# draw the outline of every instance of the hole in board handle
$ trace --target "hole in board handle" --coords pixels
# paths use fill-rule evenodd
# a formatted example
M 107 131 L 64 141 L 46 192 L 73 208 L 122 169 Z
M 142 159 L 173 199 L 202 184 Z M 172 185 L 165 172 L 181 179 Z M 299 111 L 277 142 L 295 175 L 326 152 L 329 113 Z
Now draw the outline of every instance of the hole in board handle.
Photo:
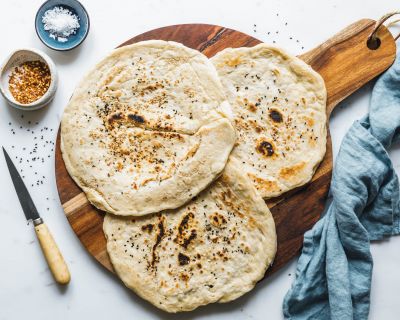
M 381 43 L 381 42 L 380 38 L 376 37 L 370 37 L 367 41 L 367 47 L 371 50 L 376 50 L 380 47 Z

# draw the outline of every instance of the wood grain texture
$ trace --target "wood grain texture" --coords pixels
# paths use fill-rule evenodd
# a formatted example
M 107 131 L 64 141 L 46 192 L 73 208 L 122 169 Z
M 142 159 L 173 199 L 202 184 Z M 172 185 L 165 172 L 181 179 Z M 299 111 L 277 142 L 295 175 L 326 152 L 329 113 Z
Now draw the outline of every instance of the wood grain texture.
M 325 81 L 328 93 L 328 101 L 327 112 L 328 116 L 337 104 L 342 100 L 388 68 L 394 62 L 396 49 L 393 37 L 385 27 L 380 28 L 378 35 L 381 40 L 381 46 L 376 50 L 369 50 L 366 43 L 369 34 L 373 28 L 376 21 L 365 19 L 351 25 L 316 48 L 299 57 L 305 61 L 321 74 Z M 331 179 L 332 167 L 332 153 L 331 140 L 328 132 L 327 151 L 324 159 L 310 183 L 305 186 L 291 191 L 279 197 L 267 201 L 275 220 L 278 238 L 278 251 L 272 268 L 268 270 L 267 276 L 279 269 L 297 254 L 301 250 L 304 232 L 311 228 L 320 217 L 328 192 Z M 60 151 L 60 139 L 58 134 L 56 149 L 56 179 L 61 202 L 72 228 L 91 255 L 112 272 L 112 267 L 106 251 L 106 242 L 102 229 L 102 225 L 104 214 L 92 206 L 81 191 L 67 173 Z M 218 26 L 201 24 L 188 24 L 171 26 L 153 30 L 137 36 L 122 44 L 122 46 L 145 40 L 156 39 L 178 41 L 189 47 L 200 50 L 209 57 L 228 47 L 253 46 L 261 42 L 246 34 L 230 29 Z

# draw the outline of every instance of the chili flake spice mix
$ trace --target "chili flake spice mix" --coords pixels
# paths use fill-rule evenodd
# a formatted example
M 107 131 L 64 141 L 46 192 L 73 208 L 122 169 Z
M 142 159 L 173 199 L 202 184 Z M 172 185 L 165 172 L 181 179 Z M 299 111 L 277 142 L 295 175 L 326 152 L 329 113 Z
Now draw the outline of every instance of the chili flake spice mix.
M 9 77 L 9 90 L 16 101 L 23 104 L 28 104 L 37 100 L 45 94 L 50 87 L 51 79 L 51 74 L 48 65 L 41 61 L 37 60 L 35 61 L 28 61 L 23 63 L 17 67 L 14 68 Z

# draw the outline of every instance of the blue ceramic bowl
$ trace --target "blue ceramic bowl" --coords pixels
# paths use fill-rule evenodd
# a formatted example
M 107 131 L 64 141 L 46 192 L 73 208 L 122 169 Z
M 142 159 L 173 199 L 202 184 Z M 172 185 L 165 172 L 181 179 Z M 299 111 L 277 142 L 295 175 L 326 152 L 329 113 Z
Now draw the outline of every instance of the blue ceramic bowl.
M 36 15 L 35 20 L 35 26 L 36 32 L 41 41 L 48 47 L 55 50 L 62 51 L 67 51 L 77 47 L 85 40 L 89 31 L 90 25 L 89 17 L 86 10 L 80 2 L 76 0 L 48 0 L 40 7 Z M 65 42 L 61 42 L 51 37 L 49 31 L 44 30 L 44 25 L 42 21 L 42 17 L 46 11 L 58 6 L 67 9 L 71 12 L 79 17 L 79 21 L 80 27 L 77 29 L 75 34 L 69 36 Z

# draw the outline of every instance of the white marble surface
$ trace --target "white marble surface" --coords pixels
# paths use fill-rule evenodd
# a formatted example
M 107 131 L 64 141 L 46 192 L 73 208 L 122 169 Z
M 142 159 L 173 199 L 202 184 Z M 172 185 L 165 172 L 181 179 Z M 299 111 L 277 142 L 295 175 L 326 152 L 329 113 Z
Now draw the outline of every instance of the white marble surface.
M 8 107 L 3 99 L 0 100 L 0 144 L 5 146 L 24 175 L 38 208 L 53 232 L 71 269 L 72 281 L 67 288 L 59 288 L 54 282 L 40 251 L 32 226 L 26 224 L 2 156 L 0 156 L 0 219 L 2 226 L 0 237 L 0 320 L 33 318 L 42 320 L 53 319 L 213 319 L 282 319 L 281 305 L 283 297 L 291 285 L 295 269 L 295 261 L 291 262 L 281 271 L 261 283 L 250 293 L 235 302 L 224 305 L 210 305 L 188 314 L 170 316 L 157 310 L 124 288 L 115 277 L 108 273 L 87 254 L 70 228 L 61 208 L 56 189 L 54 174 L 54 156 L 50 142 L 54 141 L 61 113 L 78 80 L 86 70 L 112 48 L 130 37 L 160 26 L 182 23 L 199 22 L 223 25 L 251 34 L 266 42 L 274 42 L 296 54 L 308 50 L 350 23 L 364 17 L 377 18 L 386 12 L 398 9 L 398 1 L 347 0 L 307 1 L 272 0 L 266 1 L 200 0 L 147 0 L 143 1 L 123 0 L 103 1 L 97 0 L 82 0 L 91 17 L 91 30 L 84 44 L 74 51 L 63 53 L 51 51 L 42 45 L 34 32 L 34 15 L 43 0 L 0 0 L 0 24 L 1 36 L 0 59 L 4 59 L 12 50 L 22 47 L 34 47 L 46 51 L 57 64 L 60 78 L 59 87 L 55 100 L 47 109 L 29 114 L 23 114 Z M 390 320 L 399 318 L 398 289 L 400 285 L 400 238 L 393 238 L 372 246 L 375 264 L 373 276 L 372 300 L 370 319 L 381 319 Z M 331 121 L 331 130 L 335 155 L 342 138 L 351 123 L 366 113 L 372 85 L 368 85 L 343 103 L 333 115 Z M 36 141 L 40 141 L 38 151 L 45 162 L 37 161 L 28 163 L 29 153 Z M 397 145 L 392 153 L 396 169 L 400 170 L 400 149 Z M 44 184 L 36 185 L 38 179 Z M 24 161 L 19 164 L 20 156 Z

